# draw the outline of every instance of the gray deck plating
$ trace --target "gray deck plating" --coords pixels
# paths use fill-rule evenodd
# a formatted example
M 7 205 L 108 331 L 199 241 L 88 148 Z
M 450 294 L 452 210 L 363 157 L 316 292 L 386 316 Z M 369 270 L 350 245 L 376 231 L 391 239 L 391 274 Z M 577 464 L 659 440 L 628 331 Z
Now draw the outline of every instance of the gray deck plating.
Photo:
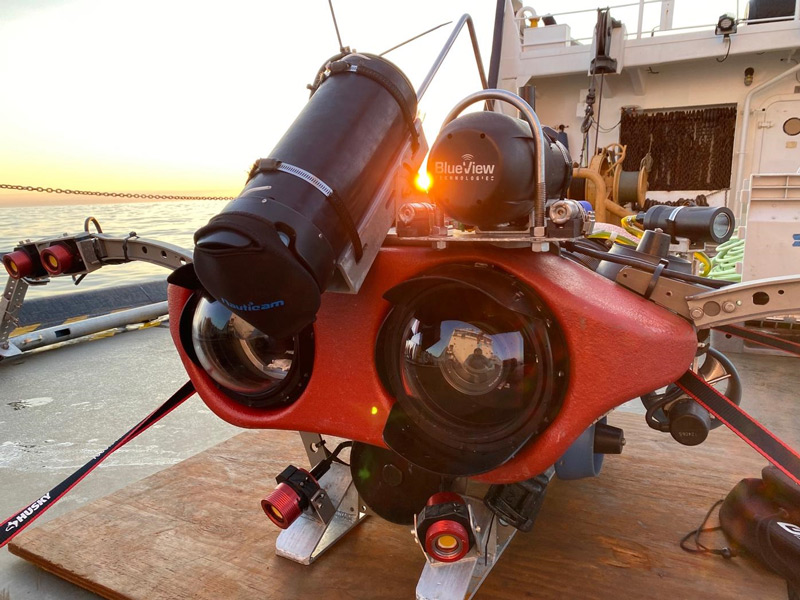
M 153 327 L 108 338 L 32 353 L 0 366 L 0 514 L 8 516 L 46 491 L 111 443 L 157 406 L 187 380 L 166 327 Z M 242 431 L 216 418 L 196 396 L 140 437 L 117 452 L 40 519 L 49 520 L 187 458 Z M 0 549 L 0 600 L 91 600 L 99 597 L 53 576 L 10 554 Z

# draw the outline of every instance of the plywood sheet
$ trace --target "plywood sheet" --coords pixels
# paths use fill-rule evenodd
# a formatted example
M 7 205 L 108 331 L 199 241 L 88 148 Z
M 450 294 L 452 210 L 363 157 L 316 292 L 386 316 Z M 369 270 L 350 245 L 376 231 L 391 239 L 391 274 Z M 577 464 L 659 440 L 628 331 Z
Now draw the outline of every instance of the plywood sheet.
M 369 518 L 309 568 L 274 556 L 276 531 L 258 506 L 262 494 L 272 488 L 275 474 L 289 462 L 304 464 L 304 453 L 296 432 L 247 432 L 109 496 L 20 535 L 11 546 L 12 552 L 58 575 L 107 598 L 131 600 L 324 598 L 329 599 L 411 598 L 424 561 L 407 528 Z M 485 599 L 646 598 L 659 599 L 702 597 L 706 600 L 741 597 L 786 598 L 784 581 L 741 558 L 731 560 L 686 554 L 677 545 L 683 534 L 696 526 L 714 501 L 724 496 L 741 477 L 758 476 L 764 460 L 727 430 L 714 431 L 708 443 L 691 449 L 677 445 L 669 436 L 649 430 L 640 415 L 613 414 L 610 423 L 625 428 L 628 444 L 622 456 L 608 457 L 601 477 L 574 482 L 553 481 L 534 531 L 516 537 L 476 597 Z

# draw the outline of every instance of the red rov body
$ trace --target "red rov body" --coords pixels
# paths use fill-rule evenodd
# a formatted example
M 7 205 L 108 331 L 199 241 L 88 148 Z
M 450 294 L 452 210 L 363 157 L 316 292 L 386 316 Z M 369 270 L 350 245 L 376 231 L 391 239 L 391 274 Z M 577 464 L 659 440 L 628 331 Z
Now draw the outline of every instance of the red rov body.
M 169 304 L 171 333 L 185 367 L 202 400 L 221 418 L 239 427 L 309 431 L 327 434 L 385 447 L 382 435 L 394 399 L 382 384 L 374 361 L 379 330 L 391 307 L 382 295 L 393 287 L 436 266 L 449 263 L 489 263 L 506 272 L 532 289 L 551 309 L 563 330 L 569 356 L 568 385 L 561 409 L 546 429 L 527 443 L 515 456 L 500 466 L 475 478 L 488 482 L 505 483 L 526 480 L 551 467 L 586 428 L 621 403 L 675 381 L 688 369 L 696 351 L 696 333 L 688 322 L 580 265 L 552 254 L 534 253 L 527 249 L 505 249 L 484 246 L 446 249 L 441 251 L 417 247 L 383 247 L 358 295 L 326 293 L 315 324 L 315 355 L 312 375 L 303 394 L 290 406 L 267 409 L 248 407 L 227 397 L 187 355 L 180 343 L 179 326 L 181 312 L 193 292 L 170 285 Z M 636 356 L 637 371 L 623 378 L 620 373 L 630 373 L 630 357 Z

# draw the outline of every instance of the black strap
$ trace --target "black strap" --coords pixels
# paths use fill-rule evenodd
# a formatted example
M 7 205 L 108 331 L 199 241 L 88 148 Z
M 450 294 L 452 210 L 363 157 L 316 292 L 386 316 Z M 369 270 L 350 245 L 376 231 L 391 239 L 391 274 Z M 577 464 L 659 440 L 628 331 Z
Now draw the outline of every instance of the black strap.
M 680 388 L 715 416 L 752 447 L 800 486 L 800 455 L 765 428 L 737 405 L 706 382 L 693 372 L 688 371 L 676 383 Z M 800 357 L 800 344 L 735 325 L 727 325 L 714 328 L 722 332 L 743 338 L 768 347 L 775 348 Z
M 645 300 L 650 298 L 665 268 L 669 267 L 669 262 L 665 259 L 661 259 L 658 264 L 654 270 L 650 281 L 644 295 Z
M 0 526 L 0 549 L 4 546 L 54 504 L 101 463 L 111 454 L 164 417 L 196 392 L 191 382 L 187 382 L 165 402 L 161 406 L 140 422 L 105 450 L 96 456 L 63 481 L 39 498 L 5 521 Z
M 288 173 L 300 178 L 312 185 L 324 195 L 337 214 L 340 222 L 353 245 L 356 262 L 360 261 L 363 255 L 363 247 L 357 227 L 350 213 L 342 200 L 335 190 L 309 172 L 279 160 L 272 158 L 263 158 L 256 161 L 250 171 L 248 181 L 260 172 L 274 172 L 279 171 Z
M 716 330 L 748 340 L 759 344 L 765 346 L 781 350 L 788 353 L 800 356 L 800 344 L 793 342 L 771 335 L 758 332 L 736 325 L 728 325 L 715 328 Z
M 419 147 L 419 135 L 414 124 L 415 120 L 415 116 L 409 107 L 400 89 L 390 80 L 379 72 L 368 67 L 363 64 L 353 65 L 344 60 L 332 62 L 329 66 L 329 70 L 331 76 L 343 73 L 353 73 L 358 75 L 362 75 L 377 83 L 387 91 L 396 101 L 407 124 L 412 140 L 412 152 L 416 152 Z
M 687 371 L 675 384 L 701 405 L 796 483 L 800 486 L 800 456 L 786 444 L 733 402 L 692 371 Z

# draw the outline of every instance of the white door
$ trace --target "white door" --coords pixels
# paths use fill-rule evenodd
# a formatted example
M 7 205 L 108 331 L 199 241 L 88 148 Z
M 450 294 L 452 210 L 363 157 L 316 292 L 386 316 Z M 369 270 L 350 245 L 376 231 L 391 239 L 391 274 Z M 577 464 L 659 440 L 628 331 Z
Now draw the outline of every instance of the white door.
M 779 100 L 768 105 L 758 125 L 762 130 L 762 139 L 757 173 L 797 173 L 800 168 L 800 99 Z

